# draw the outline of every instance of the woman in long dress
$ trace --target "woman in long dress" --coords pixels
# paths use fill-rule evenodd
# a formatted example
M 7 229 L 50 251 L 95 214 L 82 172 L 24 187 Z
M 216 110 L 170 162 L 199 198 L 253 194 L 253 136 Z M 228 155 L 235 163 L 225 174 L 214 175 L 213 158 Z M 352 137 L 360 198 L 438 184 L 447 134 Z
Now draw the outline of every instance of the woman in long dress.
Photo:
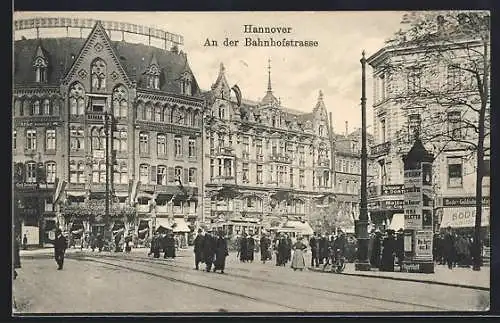
M 291 268 L 295 271 L 298 269 L 303 270 L 306 266 L 304 255 L 304 253 L 307 248 L 307 247 L 303 242 L 301 237 L 293 246 L 293 250 L 294 250 L 292 259 L 291 264 Z

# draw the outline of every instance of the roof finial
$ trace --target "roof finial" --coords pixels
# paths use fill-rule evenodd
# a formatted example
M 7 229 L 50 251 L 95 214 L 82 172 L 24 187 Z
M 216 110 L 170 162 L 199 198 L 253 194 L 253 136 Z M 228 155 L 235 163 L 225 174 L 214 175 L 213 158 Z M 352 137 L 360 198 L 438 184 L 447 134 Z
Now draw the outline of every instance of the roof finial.
M 318 100 L 323 100 L 323 94 L 322 90 L 319 90 L 319 95 Z
M 225 69 L 225 68 L 222 62 L 220 64 L 220 73 L 224 73 Z
M 272 92 L 271 81 L 271 60 L 269 57 L 268 62 L 268 89 L 267 87 L 268 92 Z

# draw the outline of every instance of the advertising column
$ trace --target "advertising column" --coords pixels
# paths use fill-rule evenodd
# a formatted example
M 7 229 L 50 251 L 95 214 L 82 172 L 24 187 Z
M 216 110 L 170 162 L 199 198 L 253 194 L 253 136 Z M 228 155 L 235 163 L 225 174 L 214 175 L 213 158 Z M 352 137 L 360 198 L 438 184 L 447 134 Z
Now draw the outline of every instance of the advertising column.
M 434 266 L 432 250 L 433 236 L 433 203 L 432 180 L 432 164 L 433 156 L 425 150 L 420 140 L 418 138 L 409 153 L 405 156 L 404 161 L 405 166 L 404 173 L 404 235 L 405 233 L 404 246 L 405 258 L 403 262 L 402 271 L 422 273 L 434 273 Z

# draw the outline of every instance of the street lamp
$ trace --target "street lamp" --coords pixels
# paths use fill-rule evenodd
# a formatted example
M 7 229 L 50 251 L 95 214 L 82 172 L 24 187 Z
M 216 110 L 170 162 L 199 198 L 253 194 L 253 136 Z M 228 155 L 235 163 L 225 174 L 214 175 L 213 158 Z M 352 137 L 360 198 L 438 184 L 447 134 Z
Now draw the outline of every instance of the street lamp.
M 361 138 L 362 143 L 361 152 L 361 194 L 359 219 L 357 223 L 358 229 L 357 227 L 358 254 L 358 258 L 355 266 L 355 270 L 364 271 L 370 270 L 370 265 L 368 261 L 368 223 L 367 200 L 367 163 L 368 155 L 367 157 L 366 118 L 366 63 L 365 52 L 363 49 L 361 61 L 362 70 L 362 85 L 361 108 L 362 125 Z

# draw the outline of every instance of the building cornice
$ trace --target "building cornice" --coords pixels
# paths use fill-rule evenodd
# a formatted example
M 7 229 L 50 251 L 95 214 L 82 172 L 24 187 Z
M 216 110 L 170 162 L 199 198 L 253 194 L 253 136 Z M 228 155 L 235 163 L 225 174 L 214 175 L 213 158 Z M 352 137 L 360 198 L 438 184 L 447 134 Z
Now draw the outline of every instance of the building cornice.
M 204 104 L 204 99 L 200 98 L 184 96 L 172 93 L 168 93 L 166 92 L 148 89 L 138 88 L 137 91 L 136 100 L 151 101 L 162 101 L 176 104 L 193 106 L 203 108 Z

